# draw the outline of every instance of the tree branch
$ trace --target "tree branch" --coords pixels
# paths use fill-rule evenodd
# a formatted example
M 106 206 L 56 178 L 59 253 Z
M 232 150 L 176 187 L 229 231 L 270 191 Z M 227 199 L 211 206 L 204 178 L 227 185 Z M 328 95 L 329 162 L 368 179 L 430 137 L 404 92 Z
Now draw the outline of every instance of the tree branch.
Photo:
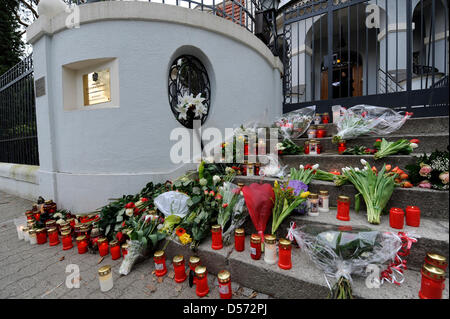
M 32 6 L 32 5 L 27 2 L 25 1 L 27 0 L 19 0 L 19 2 L 26 6 L 32 13 L 35 18 L 35 19 L 39 18 L 39 16 L 37 12 Z
M 27 28 L 30 25 L 26 23 L 27 22 L 22 21 L 20 17 L 17 12 L 14 12 L 14 14 L 16 18 L 16 19 L 18 22 L 20 24 Z

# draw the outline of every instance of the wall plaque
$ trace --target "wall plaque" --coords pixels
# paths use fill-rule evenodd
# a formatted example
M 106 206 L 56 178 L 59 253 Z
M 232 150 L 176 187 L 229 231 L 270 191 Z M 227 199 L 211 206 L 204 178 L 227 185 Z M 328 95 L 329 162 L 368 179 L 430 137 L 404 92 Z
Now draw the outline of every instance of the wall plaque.
M 46 94 L 45 83 L 45 76 L 40 78 L 35 81 L 35 93 L 36 97 L 40 97 L 45 95 Z
M 101 103 L 109 102 L 111 101 L 110 82 L 110 69 L 88 73 L 83 75 L 83 85 L 84 105 L 86 106 L 93 105 Z

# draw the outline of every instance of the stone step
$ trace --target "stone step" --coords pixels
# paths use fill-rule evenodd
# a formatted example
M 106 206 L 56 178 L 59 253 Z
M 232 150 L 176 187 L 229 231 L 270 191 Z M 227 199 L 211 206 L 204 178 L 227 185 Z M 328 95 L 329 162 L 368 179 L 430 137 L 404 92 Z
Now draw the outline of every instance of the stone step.
M 388 141 L 392 142 L 403 138 L 409 140 L 416 138 L 420 140 L 419 147 L 414 150 L 415 153 L 430 153 L 436 150 L 440 150 L 441 151 L 446 150 L 449 144 L 449 134 L 448 133 L 422 134 L 416 134 L 400 135 L 396 134 L 384 136 L 364 137 L 360 137 L 356 139 L 348 140 L 346 144 L 348 148 L 356 146 L 364 146 L 369 148 L 373 148 L 373 144 L 377 138 L 384 138 Z M 332 137 L 327 137 L 325 138 L 318 138 L 315 140 L 319 140 L 326 153 L 333 153 L 337 154 L 337 145 L 332 143 Z M 300 146 L 304 146 L 305 142 L 309 140 L 308 138 L 293 139 L 294 143 Z
M 297 248 L 292 249 L 292 259 L 293 267 L 289 270 L 282 270 L 278 266 L 265 263 L 262 256 L 260 260 L 254 260 L 250 257 L 249 246 L 249 236 L 246 236 L 245 252 L 236 252 L 233 245 L 217 250 L 211 249 L 211 238 L 205 239 L 195 253 L 187 246 L 183 246 L 174 242 L 170 242 L 166 249 L 168 267 L 172 267 L 169 262 L 175 255 L 180 254 L 187 259 L 194 254 L 200 257 L 202 264 L 206 266 L 209 272 L 216 275 L 220 270 L 227 269 L 231 274 L 232 280 L 242 285 L 277 298 L 304 299 L 322 299 L 327 298 L 329 291 L 323 272 L 316 267 L 307 254 Z M 417 299 L 421 281 L 421 274 L 416 271 L 407 269 L 405 273 L 405 281 L 399 286 L 393 284 L 385 283 L 379 288 L 370 289 L 366 287 L 364 278 L 353 276 L 353 294 L 355 298 L 374 299 Z M 448 298 L 448 277 L 445 283 L 443 298 Z
M 394 207 L 406 208 L 406 206 L 417 206 L 421 208 L 421 216 L 441 220 L 449 218 L 449 192 L 428 189 L 424 189 L 416 187 L 410 188 L 403 188 L 397 187 L 394 191 L 387 205 L 387 208 Z M 338 187 L 332 182 L 312 180 L 309 186 L 311 191 L 317 193 L 321 190 L 328 190 L 331 204 L 336 205 L 337 197 L 341 195 L 349 196 L 351 199 L 351 207 L 354 208 L 354 197 L 357 193 L 355 187 L 350 184 Z M 247 184 L 265 182 L 273 184 L 276 178 L 261 177 L 237 176 L 233 183 L 242 183 Z M 361 197 L 361 210 L 365 209 L 364 201 Z
M 412 118 L 408 119 L 402 127 L 398 130 L 392 133 L 391 135 L 403 135 L 426 134 L 433 134 L 448 133 L 449 129 L 449 116 L 444 116 L 442 117 L 434 117 L 416 118 Z M 324 125 L 328 132 L 328 136 L 334 136 L 337 132 L 337 127 L 333 122 L 328 124 L 318 124 L 320 125 Z M 306 135 L 301 137 L 307 137 Z
M 373 159 L 373 155 L 340 155 L 326 152 L 318 155 L 284 155 L 280 156 L 282 166 L 287 165 L 288 169 L 293 168 L 297 168 L 301 165 L 312 164 L 319 164 L 321 169 L 327 171 L 340 170 L 344 167 L 357 167 L 362 168 L 361 159 L 365 159 L 370 165 L 381 169 L 384 163 L 391 164 L 394 169 L 395 165 L 404 170 L 407 165 L 416 163 L 414 156 L 421 156 L 415 152 L 409 155 L 393 155 L 377 160 Z

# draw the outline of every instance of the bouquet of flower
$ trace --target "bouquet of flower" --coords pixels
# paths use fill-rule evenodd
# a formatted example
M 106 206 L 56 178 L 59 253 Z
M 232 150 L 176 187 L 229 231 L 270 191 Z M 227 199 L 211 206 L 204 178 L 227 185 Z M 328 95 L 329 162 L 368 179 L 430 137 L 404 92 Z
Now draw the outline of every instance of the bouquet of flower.
M 292 211 L 298 207 L 301 203 L 306 201 L 306 199 L 309 194 L 307 185 L 302 182 L 298 180 L 291 180 L 286 184 L 282 186 L 276 181 L 274 182 L 274 186 L 273 188 L 275 196 L 274 206 L 272 213 L 272 234 L 275 234 L 278 228 L 284 219 L 289 216 Z
M 192 93 L 190 94 L 184 93 L 183 95 L 178 97 L 178 103 L 175 109 L 178 113 L 178 119 L 187 120 L 189 116 L 189 118 L 198 119 L 202 119 L 205 114 L 207 114 L 207 107 L 203 103 L 206 99 L 201 97 L 201 93 L 194 97 Z
M 277 149 L 279 155 L 296 155 L 303 154 L 305 149 L 301 146 L 296 145 L 295 143 L 288 139 L 286 139 L 281 142 L 276 144 L 276 151 Z
M 361 159 L 361 163 L 366 166 L 363 169 L 346 167 L 342 169 L 344 175 L 355 187 L 359 193 L 355 199 L 355 210 L 359 210 L 359 195 L 361 195 L 366 203 L 368 222 L 372 224 L 380 224 L 380 216 L 391 196 L 395 187 L 395 178 L 399 175 L 393 172 L 386 174 L 386 165 L 384 165 L 381 171 L 377 172 L 371 168 L 369 164 L 363 159 Z
M 317 169 L 315 174 L 314 174 L 312 178 L 316 180 L 329 181 L 330 181 L 334 182 L 336 186 L 341 186 L 347 183 L 348 178 L 344 176 L 339 174 L 328 172 L 318 169 Z
M 333 138 L 333 142 L 337 142 L 340 140 L 346 140 L 355 138 L 364 135 L 387 135 L 399 129 L 413 113 L 406 113 L 404 116 L 398 113 L 389 108 L 364 105 L 357 105 L 346 110 L 342 109 L 340 120 L 337 124 L 338 132 Z
M 297 228 L 295 224 L 291 226 L 288 234 L 294 238 L 304 252 L 306 252 L 317 267 L 324 271 L 325 275 L 336 281 L 331 290 L 329 298 L 338 299 L 349 299 L 353 298 L 351 289 L 352 275 L 357 275 L 364 276 L 368 265 L 373 264 L 381 265 L 386 262 L 397 258 L 397 254 L 402 247 L 402 239 L 394 233 L 388 232 L 373 231 L 369 229 L 326 225 L 309 225 Z
M 281 135 L 286 139 L 298 138 L 306 132 L 314 118 L 316 106 L 307 107 L 294 111 L 284 114 L 279 118 L 275 122 L 273 126 L 278 128 Z
M 422 188 L 431 188 L 441 190 L 449 190 L 449 152 L 445 151 L 441 152 L 436 150 L 428 156 L 425 154 L 422 156 L 416 158 L 416 163 L 411 165 L 406 166 L 406 170 L 408 170 L 411 182 L 416 185 Z
M 298 170 L 294 168 L 291 168 L 290 173 L 290 179 L 300 181 L 307 185 L 310 183 L 320 164 L 316 164 L 312 166 L 309 164 L 305 165 L 307 166 L 300 165 Z
M 233 233 L 235 229 L 241 225 L 245 221 L 245 217 L 244 212 L 245 201 L 243 197 L 240 193 L 240 188 L 236 185 L 229 182 L 224 182 L 222 187 L 220 187 L 216 199 L 222 204 L 219 207 L 219 212 L 217 218 L 217 223 L 221 225 L 222 231 L 222 236 L 224 244 L 226 245 L 230 244 L 231 238 Z
M 394 142 L 389 142 L 382 137 L 381 141 L 376 140 L 375 146 L 378 150 L 374 155 L 375 160 L 391 155 L 398 154 L 403 154 L 407 155 L 412 153 L 413 149 L 417 148 L 419 141 L 416 139 L 409 141 L 405 139 L 401 139 Z
M 119 273 L 126 276 L 129 273 L 139 257 L 143 257 L 146 250 L 155 248 L 158 242 L 166 237 L 166 234 L 160 230 L 164 221 L 164 219 L 155 214 L 145 214 L 147 215 L 137 216 L 127 220 L 126 225 L 132 230 L 127 234 L 130 238 L 128 252 L 123 261 L 119 269 Z
M 270 154 L 266 156 L 268 162 L 269 163 L 261 167 L 260 172 L 260 176 L 274 177 L 278 177 L 279 178 L 284 176 L 285 174 L 285 170 L 287 167 L 287 165 L 283 166 L 282 167 L 280 163 L 278 160 L 277 156 L 273 155 L 274 154 Z

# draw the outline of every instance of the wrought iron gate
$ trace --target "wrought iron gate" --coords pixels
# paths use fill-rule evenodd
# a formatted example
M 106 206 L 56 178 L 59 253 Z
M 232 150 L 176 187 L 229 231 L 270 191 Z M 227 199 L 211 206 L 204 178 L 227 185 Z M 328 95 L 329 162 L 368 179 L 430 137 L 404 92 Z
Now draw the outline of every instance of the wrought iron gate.
M 352 106 L 359 104 L 366 104 L 390 107 L 412 112 L 417 116 L 437 116 L 449 114 L 448 78 L 449 74 L 449 33 L 448 0 L 302 0 L 290 2 L 282 8 L 284 36 L 284 80 L 283 84 L 284 98 L 283 111 L 287 112 L 311 105 L 316 105 L 319 112 L 328 112 L 332 105 Z

